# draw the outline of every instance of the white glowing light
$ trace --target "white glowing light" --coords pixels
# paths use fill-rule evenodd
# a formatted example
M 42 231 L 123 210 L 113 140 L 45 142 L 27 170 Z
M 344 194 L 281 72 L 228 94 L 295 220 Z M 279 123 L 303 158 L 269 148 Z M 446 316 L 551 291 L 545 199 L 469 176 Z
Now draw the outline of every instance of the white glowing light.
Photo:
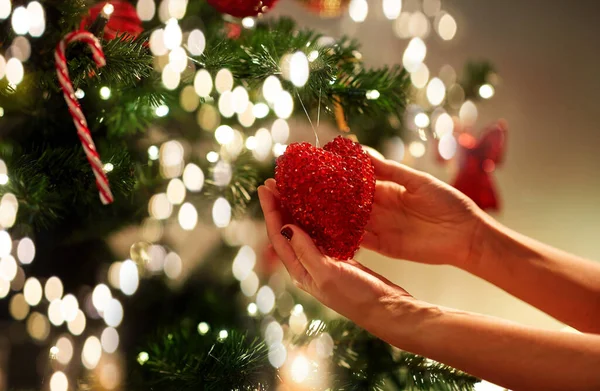
M 197 330 L 198 328 L 198 333 L 201 335 L 206 335 L 209 331 L 210 330 L 210 326 L 205 322 L 200 322 L 198 325 Z
M 45 29 L 45 13 L 43 8 L 41 4 L 37 1 L 33 1 L 28 4 L 27 9 L 29 16 L 30 21 L 29 30 L 29 34 L 33 37 L 40 37 L 43 33 Z
M 312 50 L 307 57 L 308 61 L 312 63 L 313 62 L 318 58 L 319 54 L 320 53 L 316 50 Z
M 293 333 L 298 335 L 303 333 L 308 323 L 307 315 L 303 312 L 292 312 L 289 321 L 290 329 Z
M 226 125 L 220 125 L 215 131 L 215 138 L 218 143 L 222 145 L 227 144 L 233 141 L 234 134 L 233 130 L 230 126 Z
M 85 92 L 81 89 L 77 89 L 75 92 L 75 96 L 79 99 L 81 99 L 85 97 Z
M 278 119 L 274 121 L 274 122 L 271 128 L 271 133 L 273 142 L 282 144 L 286 143 L 289 137 L 289 133 L 290 131 L 289 126 L 286 120 L 282 119 Z
M 435 106 L 441 104 L 444 99 L 446 91 L 444 83 L 438 78 L 432 78 L 427 87 L 427 91 L 426 92 L 428 100 L 431 104 Z
M 168 11 L 170 16 L 177 19 L 181 19 L 185 16 L 187 5 L 188 0 L 168 0 Z
M 218 72 L 215 78 L 215 87 L 217 91 L 221 94 L 227 91 L 231 91 L 233 87 L 234 82 L 232 73 L 227 69 L 222 69 L 218 71 Z
M 229 225 L 231 218 L 231 206 L 225 198 L 221 197 L 214 202 L 212 210 L 212 216 L 214 224 L 218 227 L 221 228 L 227 227 Z
M 393 27 L 394 33 L 400 38 L 404 39 L 410 37 L 409 28 L 410 17 L 410 13 L 402 12 L 399 16 L 394 22 Z
M 245 296 L 250 297 L 255 295 L 258 289 L 259 285 L 259 281 L 258 277 L 255 272 L 251 271 L 247 278 L 243 280 L 240 284 L 241 291 Z
M 506 389 L 505 388 L 483 380 L 483 381 L 479 382 L 474 385 L 474 390 L 477 391 L 503 391 Z
M 181 227 L 185 230 L 193 230 L 197 224 L 198 218 L 198 214 L 196 208 L 190 203 L 184 203 L 181 207 L 178 214 L 178 220 Z
M 250 246 L 246 245 L 241 247 L 232 264 L 232 271 L 234 276 L 238 281 L 242 281 L 246 279 L 252 271 L 256 263 L 256 255 L 253 249 Z
M 60 326 L 64 321 L 61 310 L 61 300 L 59 299 L 54 299 L 56 300 L 51 301 L 48 307 L 48 317 L 51 323 L 56 326 Z
M 136 7 L 137 13 L 141 21 L 149 21 L 153 19 L 156 11 L 156 5 L 154 0 L 138 0 Z
M 402 7 L 402 0 L 383 0 L 383 5 L 382 3 L 384 15 L 390 20 L 393 20 L 397 18 L 400 14 Z
M 295 86 L 300 87 L 304 86 L 308 80 L 309 76 L 309 64 L 308 60 L 306 56 L 303 52 L 299 51 L 293 54 L 290 59 L 290 66 L 289 70 L 290 74 L 290 80 Z
M 276 100 L 274 103 L 274 111 L 276 115 L 280 118 L 286 119 L 290 117 L 293 111 L 294 103 L 291 94 L 287 91 L 280 91 Z
M 273 367 L 278 368 L 282 367 L 287 357 L 287 352 L 285 347 L 282 343 L 278 343 L 269 347 L 268 358 L 270 363 Z
M 280 80 L 275 76 L 271 75 L 265 79 L 262 89 L 263 95 L 266 101 L 272 104 L 278 99 L 279 94 L 282 90 L 282 86 Z
M 61 299 L 63 292 L 63 286 L 61 281 L 58 277 L 54 276 L 49 278 L 46 282 L 44 289 L 44 293 L 47 300 L 51 302 L 56 299 Z
M 67 391 L 69 387 L 69 383 L 67 378 L 65 374 L 60 371 L 54 372 L 50 379 L 50 391 Z
M 493 86 L 489 84 L 483 84 L 479 89 L 479 95 L 484 99 L 489 99 L 493 96 L 495 92 Z
M 111 95 L 111 91 L 109 87 L 105 86 L 104 86 L 100 88 L 99 92 L 102 99 L 105 100 L 109 99 Z
M 11 22 L 14 32 L 18 35 L 22 35 L 27 34 L 29 30 L 30 22 L 29 16 L 26 8 L 22 6 L 18 6 L 20 7 L 15 8 L 12 14 Z
M 452 158 L 456 154 L 457 148 L 457 142 L 453 135 L 450 133 L 441 137 L 438 144 L 438 150 L 440 155 L 443 159 L 448 160 Z
M 0 275 L 0 299 L 1 299 L 7 296 L 10 290 L 10 281 L 9 281 Z
M 275 296 L 273 290 L 268 286 L 263 286 L 258 290 L 256 300 L 257 305 L 260 312 L 264 314 L 268 314 L 273 310 L 275 302 Z
M 199 56 L 205 51 L 206 41 L 204 33 L 198 29 L 193 29 L 190 33 L 188 37 L 187 44 L 187 48 L 190 53 L 195 56 Z
M 104 163 L 103 170 L 105 172 L 109 172 L 113 171 L 114 167 L 115 166 L 111 163 L 106 163 L 105 165 Z
M 310 363 L 307 358 L 302 355 L 298 355 L 293 361 L 291 367 L 291 377 L 293 381 L 297 383 L 301 383 L 305 381 L 308 376 L 310 372 Z
M 0 230 L 0 257 L 4 257 L 10 254 L 10 253 L 12 249 L 12 241 L 11 237 L 8 232 L 4 230 Z
M 68 364 L 72 357 L 73 353 L 73 346 L 71 342 L 67 337 L 63 336 L 58 339 L 54 347 L 57 351 L 55 355 L 58 362 L 64 365 Z
M 409 143 L 409 150 L 410 154 L 416 158 L 422 157 L 425 153 L 425 146 L 422 142 L 416 141 Z
M 10 255 L 6 255 L 0 259 L 0 277 L 8 281 L 12 281 L 16 277 L 18 269 L 18 265 L 14 258 Z
M 158 117 L 165 117 L 169 112 L 169 108 L 168 106 L 163 104 L 164 105 L 160 105 L 155 108 L 155 115 Z M 155 155 L 150 155 L 150 150 L 149 148 L 149 153 L 151 160 L 157 160 L 151 157 Z M 156 158 L 158 158 L 158 152 L 156 155 Z
M 165 44 L 164 29 L 155 29 L 151 34 L 149 40 L 149 46 L 152 53 L 156 56 L 161 56 L 167 54 L 168 50 Z
M 351 0 L 349 6 L 349 14 L 352 20 L 358 23 L 364 22 L 368 14 L 368 4 L 366 0 Z
M 232 90 L 232 95 L 234 110 L 234 112 L 239 114 L 243 113 L 246 109 L 249 103 L 249 96 L 247 90 L 243 86 L 239 86 Z
M 77 300 L 75 296 L 71 294 L 67 294 L 61 301 L 60 306 L 61 314 L 63 319 L 68 322 L 72 321 L 76 318 L 78 309 L 79 309 L 79 305 Z
M 185 69 L 187 65 L 187 55 L 184 49 L 180 46 L 173 48 L 169 54 L 169 65 L 175 72 L 182 73 Z M 163 72 L 164 74 L 164 69 Z
M 459 116 L 462 122 L 467 126 L 472 126 L 476 121 L 478 116 L 478 112 L 475 104 L 471 101 L 467 99 L 462 105 L 459 111 Z
M 271 321 L 265 329 L 264 334 L 264 338 L 265 342 L 269 347 L 276 344 L 283 342 L 284 333 L 283 329 L 279 323 L 275 321 Z
M 181 45 L 182 41 L 182 31 L 176 19 L 172 18 L 173 19 L 168 20 L 165 27 L 164 32 L 163 39 L 165 47 L 170 50 L 175 48 Z
M 257 145 L 257 141 L 255 137 L 256 136 L 250 136 L 246 139 L 245 146 L 246 148 L 251 151 L 255 149 Z
M 119 283 L 121 291 L 126 295 L 133 295 L 137 289 L 139 285 L 139 276 L 138 269 L 136 263 L 128 259 L 123 262 L 120 269 L 119 274 Z
M 247 311 L 250 316 L 253 316 L 257 314 L 258 310 L 258 308 L 256 304 L 254 303 L 249 303 L 247 307 Z
M 266 128 L 261 128 L 255 133 L 254 139 L 256 142 L 256 146 L 252 149 L 253 155 L 256 159 L 260 161 L 264 161 L 269 155 L 271 151 L 272 145 L 272 140 L 271 133 Z
M 11 6 L 11 0 L 0 0 L 0 20 L 7 19 L 10 15 L 12 7 Z
M 42 298 L 42 287 L 39 281 L 35 277 L 31 277 L 26 280 L 24 286 L 23 291 L 26 302 L 31 306 L 38 305 Z
M 455 20 L 450 14 L 446 13 L 440 17 L 438 23 L 437 27 L 437 31 L 441 38 L 445 40 L 451 40 L 455 36 L 457 29 L 457 25 Z
M 209 72 L 204 69 L 200 69 L 196 74 L 194 80 L 194 89 L 198 96 L 205 98 L 209 96 L 213 88 L 213 84 L 211 76 Z
M 255 22 L 254 18 L 250 17 L 246 17 L 242 19 L 242 26 L 243 24 L 244 28 L 249 29 L 253 28 L 255 26 Z
M 286 149 L 287 149 L 287 145 L 285 144 L 275 143 L 273 146 L 272 150 L 274 157 L 278 157 L 284 154 Z
M 228 338 L 229 334 L 227 330 L 220 330 L 218 334 L 218 340 L 221 341 L 222 341 Z
M 429 35 L 430 29 L 430 24 L 428 18 L 421 12 L 413 12 L 410 17 L 408 26 L 409 34 L 414 37 L 425 38 Z
M 15 56 L 7 61 L 5 70 L 6 74 L 7 81 L 15 85 L 20 84 L 23 79 L 24 75 L 24 69 L 22 63 Z
M 114 11 L 114 6 L 110 3 L 106 3 L 103 8 L 102 11 L 105 15 L 110 16 Z
M 100 339 L 103 350 L 108 353 L 114 353 L 118 347 L 119 343 L 119 335 L 116 329 L 111 327 L 106 327 L 103 331 Z
M 164 67 L 162 71 L 161 78 L 163 84 L 166 89 L 171 90 L 176 89 L 179 85 L 181 78 L 181 73 L 176 70 L 174 66 L 169 63 Z
M 112 297 L 105 306 L 103 315 L 105 322 L 108 326 L 115 327 L 119 326 L 122 321 L 123 317 L 123 308 L 120 302 L 116 299 Z
M 269 111 L 269 106 L 264 103 L 260 102 L 253 105 L 252 110 L 254 117 L 259 118 L 264 118 L 268 115 Z
M 159 149 L 157 146 L 153 145 L 148 148 L 148 156 L 150 160 L 158 160 L 159 156 Z
M 416 115 L 414 121 L 416 126 L 420 128 L 425 128 L 430 125 L 430 120 L 427 114 L 421 112 Z
M 82 309 L 78 309 L 75 319 L 74 318 L 71 322 L 70 320 L 67 325 L 69 332 L 75 336 L 81 335 L 85 329 L 86 323 L 86 319 L 84 313 L 80 310 Z
M 415 36 L 409 43 L 403 55 L 403 64 L 406 69 L 410 72 L 415 72 L 426 57 L 427 49 L 425 44 L 421 38 Z
M 174 252 L 170 252 L 165 258 L 164 271 L 167 276 L 172 279 L 177 279 L 181 275 L 182 269 L 182 261 L 179 255 Z
M 151 197 L 149 204 L 149 211 L 151 216 L 159 220 L 164 220 L 171 216 L 172 210 L 172 205 L 169 201 L 166 193 L 158 193 Z
M 203 188 L 204 180 L 204 174 L 200 167 L 192 163 L 188 163 L 183 172 L 183 182 L 186 188 L 190 191 L 195 192 L 199 192 Z
M 166 191 L 167 197 L 171 204 L 177 205 L 182 203 L 184 201 L 186 194 L 186 189 L 184 184 L 179 178 L 174 178 L 170 180 Z
M 137 361 L 140 365 L 144 365 L 149 359 L 149 354 L 146 352 L 140 352 L 137 357 Z
M 211 163 L 216 163 L 219 159 L 219 155 L 217 152 L 213 151 L 209 151 L 206 156 L 207 161 Z
M 109 288 L 104 284 L 98 284 L 94 289 L 92 293 L 92 303 L 99 312 L 103 312 L 106 307 L 111 299 L 112 299 L 112 295 Z
M 228 118 L 232 117 L 235 113 L 235 103 L 233 97 L 232 91 L 224 91 L 219 98 L 218 103 L 219 112 L 220 112 L 222 116 Z
M 420 63 L 415 71 L 411 73 L 411 81 L 414 86 L 418 88 L 424 88 L 427 83 L 429 79 L 429 69 L 424 63 Z
M 440 138 L 448 134 L 452 134 L 454 127 L 454 123 L 452 117 L 446 113 L 441 113 L 437 118 L 435 124 L 435 132 Z
M 100 340 L 94 336 L 89 336 L 86 340 L 83 347 L 82 354 L 82 362 L 85 367 L 90 370 L 95 368 L 100 360 L 102 353 L 102 348 Z

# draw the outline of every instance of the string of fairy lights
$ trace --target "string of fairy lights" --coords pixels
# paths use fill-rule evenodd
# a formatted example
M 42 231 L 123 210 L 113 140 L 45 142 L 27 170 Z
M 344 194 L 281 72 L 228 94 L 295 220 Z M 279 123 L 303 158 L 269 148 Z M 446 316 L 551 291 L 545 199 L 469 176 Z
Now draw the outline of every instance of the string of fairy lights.
M 202 192 L 207 177 L 199 166 L 188 161 L 192 147 L 184 140 L 172 139 L 147 147 L 148 163 L 158 162 L 166 187 L 153 195 L 148 202 L 148 216 L 141 225 L 140 234 L 143 240 L 132 244 L 128 259 L 112 262 L 103 280 L 83 294 L 66 293 L 58 276 L 42 279 L 26 276 L 27 265 L 35 260 L 35 243 L 30 237 L 12 238 L 9 230 L 16 221 L 19 203 L 13 194 L 5 193 L 0 203 L 0 300 L 9 297 L 9 312 L 16 321 L 24 321 L 31 340 L 47 346 L 49 391 L 66 391 L 76 383 L 77 368 L 81 365 L 96 375 L 101 387 L 107 390 L 119 388 L 124 366 L 119 350 L 119 327 L 124 319 L 123 299 L 136 293 L 142 278 L 162 274 L 173 281 L 183 278 L 184 258 L 164 244 L 166 232 L 174 221 L 184 231 L 193 231 L 199 222 L 196 205 L 187 199 L 190 194 Z M 163 26 L 150 34 L 149 47 L 154 56 L 154 67 L 167 91 L 179 89 L 179 103 L 182 109 L 195 115 L 200 128 L 213 133 L 215 144 L 203 157 L 212 165 L 212 182 L 223 188 L 232 181 L 232 162 L 246 149 L 260 162 L 285 152 L 290 133 L 288 119 L 294 111 L 294 100 L 291 92 L 284 89 L 280 77 L 289 80 L 296 88 L 305 85 L 309 77 L 309 66 L 317 57 L 317 51 L 306 54 L 300 51 L 285 56 L 280 63 L 281 75 L 270 75 L 262 84 L 260 96 L 252 101 L 245 85 L 237 83 L 229 69 L 222 69 L 213 77 L 189 57 L 201 55 L 206 49 L 206 39 L 200 27 L 184 32 L 178 22 L 186 15 L 187 0 L 137 0 L 136 9 L 141 20 L 148 21 L 158 16 Z M 425 64 L 427 49 L 425 41 L 434 31 L 443 40 L 453 40 L 457 31 L 456 20 L 447 12 L 442 10 L 440 0 L 421 0 L 413 12 L 405 11 L 401 0 L 382 0 L 383 11 L 398 38 L 409 40 L 403 55 L 403 63 L 417 92 L 416 102 L 408 107 L 406 124 L 419 138 L 406 146 L 400 137 L 387 141 L 384 153 L 387 157 L 402 161 L 405 148 L 415 159 L 425 154 L 425 141 L 432 136 L 439 139 L 438 148 L 441 156 L 448 160 L 455 154 L 457 145 L 453 130 L 457 119 L 467 126 L 475 122 L 478 110 L 473 102 L 465 99 L 453 68 L 445 64 L 436 76 Z M 257 255 L 252 243 L 243 241 L 253 226 L 232 222 L 232 206 L 226 198 L 220 196 L 212 204 L 212 224 L 221 230 L 225 241 L 237 229 L 239 250 L 232 263 L 232 274 L 239 281 L 241 293 L 248 298 L 247 314 L 260 319 L 264 340 L 269 348 L 269 363 L 280 370 L 283 381 L 324 389 L 326 384 L 327 359 L 333 352 L 334 344 L 330 334 L 321 333 L 306 347 L 295 347 L 290 341 L 308 328 L 318 328 L 321 320 L 309 320 L 301 304 L 295 303 L 281 274 L 276 273 L 263 285 L 255 270 Z M 23 65 L 31 54 L 30 40 L 41 36 L 45 29 L 45 12 L 37 0 L 13 9 L 11 0 L 0 0 L 0 21 L 10 18 L 16 37 L 0 58 L 0 79 L 5 78 L 15 90 L 25 76 Z M 373 4 L 363 0 L 351 0 L 348 10 L 349 18 L 358 23 L 365 21 Z M 494 95 L 494 82 L 479 87 L 479 95 L 486 100 Z M 10 182 L 8 166 L 0 159 L 0 186 Z M 165 103 L 153 108 L 156 117 L 168 117 L 170 109 Z M 111 99 L 111 88 L 103 85 L 97 92 L 103 100 Z M 200 322 L 197 330 L 202 336 L 210 332 L 210 323 Z M 256 25 L 253 17 L 241 20 L 242 28 L 251 29 Z M 138 363 L 142 366 L 149 358 L 148 352 L 139 352 Z M 229 331 L 220 329 L 217 340 L 226 340 Z M 224 119 L 236 118 L 238 125 L 222 124 Z M 378 99 L 379 91 L 368 91 L 369 99 Z M 75 95 L 82 99 L 87 92 L 79 89 Z M 110 162 L 103 167 L 108 172 L 115 168 Z M 0 366 L 0 390 L 3 377 Z M 103 320 L 100 328 L 95 320 Z

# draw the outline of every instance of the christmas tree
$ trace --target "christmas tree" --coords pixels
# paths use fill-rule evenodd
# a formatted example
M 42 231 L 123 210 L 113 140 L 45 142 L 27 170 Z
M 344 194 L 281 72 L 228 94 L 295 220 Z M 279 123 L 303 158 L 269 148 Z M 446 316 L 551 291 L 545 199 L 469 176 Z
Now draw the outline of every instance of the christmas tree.
M 426 48 L 418 24 L 410 30 L 399 0 L 383 1 L 384 11 L 400 34 L 410 38 L 402 65 L 373 69 L 364 65 L 358 42 L 346 37 L 335 39 L 296 24 L 293 20 L 268 17 L 277 1 L 153 0 L 95 2 L 80 0 L 0 1 L 0 195 L 0 306 L 2 334 L 8 335 L 0 357 L 0 389 L 48 389 L 205 390 L 308 389 L 357 390 L 374 389 L 471 390 L 478 379 L 447 366 L 396 349 L 346 321 L 341 321 L 291 286 L 266 243 L 255 193 L 257 185 L 273 175 L 275 158 L 283 153 L 298 127 L 328 138 L 325 128 L 360 142 L 373 153 L 383 149 L 387 156 L 402 161 L 404 132 L 415 131 L 422 140 L 407 146 L 414 156 L 422 155 L 426 141 L 438 146 L 441 161 L 452 158 L 457 149 L 458 124 L 467 124 L 476 99 L 492 97 L 495 73 L 487 62 L 469 63 L 460 82 L 431 78 L 424 62 Z M 347 12 L 359 23 L 371 5 L 364 0 L 330 2 L 299 0 L 325 18 Z M 431 1 L 418 16 L 428 30 L 432 21 L 442 39 L 452 39 L 457 23 Z

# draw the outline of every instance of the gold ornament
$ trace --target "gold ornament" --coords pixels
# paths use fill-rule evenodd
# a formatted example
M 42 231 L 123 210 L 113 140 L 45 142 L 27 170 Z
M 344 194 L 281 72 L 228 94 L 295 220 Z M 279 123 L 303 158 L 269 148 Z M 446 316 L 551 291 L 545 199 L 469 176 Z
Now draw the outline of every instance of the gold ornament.
M 300 2 L 306 6 L 309 10 L 323 18 L 332 18 L 337 17 L 347 10 L 350 0 L 300 0 Z
M 137 264 L 138 270 L 141 276 L 146 270 L 151 260 L 149 251 L 151 244 L 147 242 L 141 241 L 133 244 L 130 248 L 130 256 L 132 260 Z

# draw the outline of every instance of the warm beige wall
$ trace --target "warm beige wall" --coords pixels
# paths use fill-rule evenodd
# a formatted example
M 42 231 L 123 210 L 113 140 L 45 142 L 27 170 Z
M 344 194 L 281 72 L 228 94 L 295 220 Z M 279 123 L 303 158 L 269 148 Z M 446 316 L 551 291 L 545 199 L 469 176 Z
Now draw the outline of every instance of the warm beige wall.
M 426 63 L 434 72 L 447 62 L 459 70 L 468 58 L 487 58 L 496 65 L 503 81 L 492 101 L 480 106 L 480 125 L 502 116 L 510 122 L 507 160 L 496 173 L 505 206 L 498 219 L 516 230 L 565 250 L 600 261 L 600 85 L 600 24 L 597 19 L 600 9 L 600 3 L 594 0 L 570 2 L 555 0 L 485 0 L 442 0 L 442 6 L 457 17 L 459 33 L 453 42 L 444 43 L 434 37 L 427 40 L 428 50 Z M 387 259 L 365 252 L 359 258 L 420 298 L 444 305 L 500 316 L 527 324 L 560 329 L 560 323 L 488 284 L 451 267 L 434 267 Z M 390 22 L 384 19 L 379 8 L 380 0 L 370 0 L 371 12 L 366 22 L 360 26 L 347 20 L 323 21 L 308 14 L 292 0 L 282 0 L 275 14 L 293 15 L 301 24 L 317 27 L 334 35 L 349 34 L 359 38 L 364 44 L 363 55 L 371 65 L 399 63 L 407 42 L 394 37 Z M 451 169 L 437 167 L 430 156 L 425 156 L 413 164 L 418 168 L 429 171 L 443 179 L 449 179 Z

